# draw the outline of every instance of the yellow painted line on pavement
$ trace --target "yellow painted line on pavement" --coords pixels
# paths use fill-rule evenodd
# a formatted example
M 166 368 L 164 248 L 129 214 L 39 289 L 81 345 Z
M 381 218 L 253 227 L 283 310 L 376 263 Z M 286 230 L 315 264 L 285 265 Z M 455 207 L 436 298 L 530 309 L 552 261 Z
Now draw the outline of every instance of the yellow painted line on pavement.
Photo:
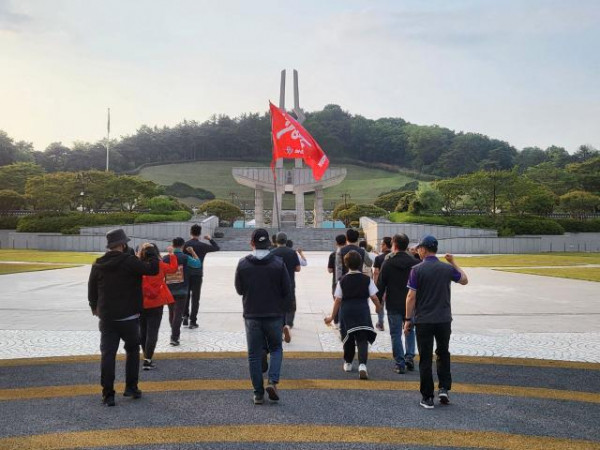
M 562 450 L 566 449 L 587 450 L 600 449 L 600 443 L 592 441 L 515 434 L 490 431 L 458 430 L 376 427 L 305 425 L 229 425 L 135 428 L 56 433 L 0 439 L 0 449 L 65 449 L 122 446 L 220 442 L 269 443 L 360 443 L 365 444 L 412 445 L 448 447 L 461 447 L 516 450 Z
M 458 393 L 484 395 L 493 396 L 493 395 L 570 401 L 600 404 L 600 394 L 593 392 L 584 392 L 533 387 L 481 384 L 470 384 L 454 383 L 452 391 Z M 414 391 L 418 394 L 419 382 L 415 381 L 335 380 L 325 379 L 293 379 L 281 381 L 280 390 L 358 390 L 381 391 Z M 191 379 L 181 380 L 144 382 L 140 384 L 140 388 L 145 392 L 192 391 L 234 391 L 251 389 L 250 381 L 237 379 L 230 380 L 222 379 Z M 46 386 L 6 389 L 0 389 L 0 401 L 10 401 L 32 399 L 70 397 L 92 395 L 99 395 L 100 386 L 93 384 L 84 384 L 80 385 Z M 120 393 L 124 388 L 124 384 L 117 384 L 115 388 Z
M 452 363 L 492 365 L 525 366 L 530 367 L 575 369 L 586 370 L 600 370 L 600 363 L 547 360 L 527 358 L 485 357 L 452 355 Z M 64 356 L 33 358 L 0 359 L 0 367 L 31 366 L 53 364 L 84 363 L 100 362 L 100 355 L 78 355 L 74 356 Z M 155 359 L 169 360 L 192 359 L 226 359 L 247 358 L 247 352 L 179 352 L 175 353 L 155 353 Z M 342 359 L 341 352 L 286 352 L 283 359 Z M 370 353 L 369 358 L 373 360 L 392 360 L 392 353 Z M 125 355 L 119 354 L 117 358 L 124 361 Z

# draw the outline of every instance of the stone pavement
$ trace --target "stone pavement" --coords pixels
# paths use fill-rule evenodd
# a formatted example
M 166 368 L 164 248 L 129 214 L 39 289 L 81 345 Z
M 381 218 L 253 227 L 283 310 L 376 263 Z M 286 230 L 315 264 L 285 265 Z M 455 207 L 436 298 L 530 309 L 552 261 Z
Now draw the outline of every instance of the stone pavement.
M 600 283 L 533 276 L 479 269 L 467 269 L 470 281 L 468 286 L 453 285 L 453 306 L 454 318 L 451 352 L 460 355 L 517 357 L 596 362 L 600 362 Z M 89 265 L 76 268 L 0 276 L 0 359 L 46 356 L 97 354 L 99 343 L 96 318 L 91 315 L 87 302 L 87 283 Z M 199 316 L 200 329 L 195 330 L 183 329 L 180 348 L 173 348 L 168 345 L 168 326 L 163 322 L 158 352 L 218 351 L 244 351 L 245 339 L 241 302 L 233 287 L 234 269 L 243 252 L 219 252 L 207 255 Z M 322 319 L 331 309 L 330 287 L 331 277 L 326 271 L 327 252 L 308 252 L 309 265 L 297 275 L 298 312 L 292 343 L 285 347 L 291 351 L 340 351 L 341 347 L 335 330 L 324 325 Z M 381 333 L 371 351 L 389 353 L 391 349 L 389 333 Z

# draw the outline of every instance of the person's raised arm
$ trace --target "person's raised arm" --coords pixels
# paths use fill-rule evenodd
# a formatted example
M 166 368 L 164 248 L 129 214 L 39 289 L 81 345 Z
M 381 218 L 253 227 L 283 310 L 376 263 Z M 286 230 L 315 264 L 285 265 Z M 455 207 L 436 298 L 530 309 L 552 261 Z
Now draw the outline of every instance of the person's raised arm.
M 466 274 L 458 265 L 455 260 L 453 255 L 451 254 L 447 254 L 446 253 L 445 258 L 448 263 L 452 265 L 452 266 L 458 274 L 456 274 L 453 278 L 454 281 L 462 285 L 464 285 L 468 284 L 468 278 Z M 460 277 L 457 275 L 460 274 Z
M 212 239 L 210 235 L 205 235 L 204 238 L 205 240 L 209 241 L 210 245 L 209 247 L 207 243 L 208 248 L 206 250 L 207 253 L 218 251 L 220 250 L 220 248 L 216 242 Z
M 176 273 L 178 268 L 178 261 L 176 256 L 174 255 L 172 246 L 167 247 L 168 255 L 162 262 L 163 266 L 162 266 L 165 273 L 170 274 Z M 168 263 L 167 264 L 166 259 L 168 259 Z
M 158 256 L 156 252 L 153 248 L 148 248 L 146 251 L 147 261 L 142 261 L 135 256 L 131 255 L 126 259 L 125 264 L 129 269 L 132 273 L 139 275 L 149 275 L 151 276 L 159 274 L 159 260 Z

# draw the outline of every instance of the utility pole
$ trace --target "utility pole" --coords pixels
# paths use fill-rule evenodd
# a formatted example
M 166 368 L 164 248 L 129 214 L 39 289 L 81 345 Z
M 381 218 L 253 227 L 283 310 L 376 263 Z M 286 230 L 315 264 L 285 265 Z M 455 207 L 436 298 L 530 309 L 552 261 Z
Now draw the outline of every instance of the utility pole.
M 348 192 L 346 192 L 342 194 L 341 197 L 342 198 L 344 202 L 344 206 L 347 207 L 347 200 L 352 197 L 350 195 Z

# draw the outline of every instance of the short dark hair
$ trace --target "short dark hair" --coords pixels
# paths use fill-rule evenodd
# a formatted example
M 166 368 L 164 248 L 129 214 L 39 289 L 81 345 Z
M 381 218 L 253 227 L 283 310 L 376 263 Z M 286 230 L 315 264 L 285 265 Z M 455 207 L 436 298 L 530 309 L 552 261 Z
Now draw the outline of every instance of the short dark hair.
M 341 235 L 337 235 L 335 238 L 336 243 L 341 246 L 341 245 L 345 245 L 347 243 L 347 239 L 345 235 L 343 234 L 339 234 Z
M 357 230 L 353 229 L 350 229 L 346 231 L 347 242 L 354 243 L 355 243 L 358 241 L 359 237 L 359 233 Z
M 367 248 L 367 241 L 363 240 L 359 242 L 359 247 L 365 249 Z
M 382 243 L 384 243 L 387 247 L 389 249 L 393 248 L 392 247 L 392 238 L 388 236 L 382 239 Z
M 362 259 L 360 255 L 357 251 L 353 250 L 349 252 L 344 256 L 344 263 L 348 268 L 350 270 L 360 270 L 363 262 Z
M 191 226 L 190 233 L 193 236 L 200 236 L 201 232 L 202 232 L 202 228 L 200 225 L 196 224 L 195 224 Z
M 184 246 L 183 245 L 185 244 L 185 240 L 184 239 L 180 237 L 177 237 L 173 239 L 172 242 L 173 247 L 179 248 Z
M 277 243 L 277 235 L 275 234 L 274 233 L 271 237 L 272 243 L 275 244 Z
M 286 247 L 293 248 L 293 241 L 291 240 L 287 240 L 286 245 Z
M 409 239 L 406 234 L 402 233 L 394 235 L 392 239 L 395 247 L 400 251 L 405 251 L 408 247 L 409 243 Z

